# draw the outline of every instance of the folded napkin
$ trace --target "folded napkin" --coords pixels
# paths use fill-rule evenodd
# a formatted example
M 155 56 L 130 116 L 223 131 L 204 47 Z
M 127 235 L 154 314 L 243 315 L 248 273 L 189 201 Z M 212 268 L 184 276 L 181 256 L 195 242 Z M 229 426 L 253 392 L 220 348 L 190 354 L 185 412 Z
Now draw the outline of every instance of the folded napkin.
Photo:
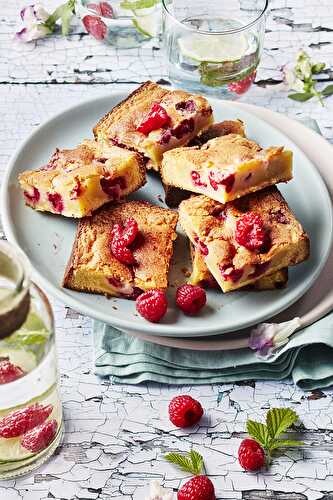
M 95 321 L 93 326 L 95 357 L 95 374 L 110 378 L 112 383 L 137 384 L 150 381 L 166 384 L 193 384 L 225 383 L 246 380 L 280 380 L 291 377 L 296 385 L 306 390 L 312 390 L 333 385 L 333 313 L 330 313 L 319 321 L 295 333 L 288 342 L 267 358 L 259 358 L 255 351 L 249 348 L 227 351 L 198 351 L 164 347 L 132 337 L 111 326 Z M 308 120 L 306 125 L 319 131 L 316 122 Z

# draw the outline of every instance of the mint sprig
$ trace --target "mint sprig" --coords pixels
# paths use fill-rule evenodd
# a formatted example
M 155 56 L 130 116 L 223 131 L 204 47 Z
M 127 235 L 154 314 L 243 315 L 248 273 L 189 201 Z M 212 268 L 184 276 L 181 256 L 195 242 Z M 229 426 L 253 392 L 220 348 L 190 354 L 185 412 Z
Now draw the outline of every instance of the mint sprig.
M 75 13 L 75 0 L 69 0 L 63 4 L 56 8 L 54 12 L 48 17 L 44 24 L 48 28 L 49 28 L 51 32 L 55 31 L 57 21 L 61 19 L 61 23 L 62 35 L 67 36 L 70 30 L 70 26 L 72 18 Z
M 146 9 L 154 7 L 156 4 L 160 3 L 160 0 L 137 0 L 133 1 L 129 0 L 124 0 L 120 3 L 120 7 L 127 10 L 135 10 Z
M 196 476 L 201 474 L 204 469 L 204 462 L 203 457 L 199 453 L 192 449 L 191 451 L 184 454 L 177 453 L 173 452 L 165 455 L 165 459 L 170 463 L 174 464 L 181 470 L 192 474 Z
M 267 456 L 269 462 L 272 451 L 280 447 L 299 446 L 303 445 L 303 442 L 284 438 L 280 439 L 280 436 L 285 435 L 287 430 L 298 420 L 298 416 L 295 411 L 289 408 L 272 408 L 267 412 L 265 424 L 260 422 L 254 421 L 249 419 L 247 422 L 247 433 L 265 449 Z

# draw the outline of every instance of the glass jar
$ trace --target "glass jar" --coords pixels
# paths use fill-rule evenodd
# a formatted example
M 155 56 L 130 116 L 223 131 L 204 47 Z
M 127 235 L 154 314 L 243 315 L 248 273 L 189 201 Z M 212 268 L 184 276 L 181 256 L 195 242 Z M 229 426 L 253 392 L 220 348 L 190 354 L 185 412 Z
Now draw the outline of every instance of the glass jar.
M 58 390 L 58 380 L 54 325 L 52 311 L 47 298 L 41 290 L 30 281 L 29 272 L 30 268 L 28 260 L 20 250 L 4 241 L 0 241 L 0 480 L 14 477 L 29 472 L 43 463 L 55 450 L 62 438 L 62 410 Z
M 194 92 L 212 95 L 226 99 L 236 99 L 249 90 L 256 76 L 256 71 L 260 60 L 263 44 L 268 5 L 268 0 L 209 0 L 192 0 L 188 3 L 181 0 L 162 0 L 164 48 L 167 62 L 168 76 L 175 85 Z

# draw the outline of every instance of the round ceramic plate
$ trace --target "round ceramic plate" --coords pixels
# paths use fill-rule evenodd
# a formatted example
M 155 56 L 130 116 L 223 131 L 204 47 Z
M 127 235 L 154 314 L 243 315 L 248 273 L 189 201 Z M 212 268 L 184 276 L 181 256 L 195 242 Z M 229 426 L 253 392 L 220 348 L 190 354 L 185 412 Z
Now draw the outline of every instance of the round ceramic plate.
M 255 115 L 232 103 L 210 99 L 217 120 L 241 118 L 245 123 L 247 136 L 264 146 L 283 145 L 294 151 L 294 180 L 279 187 L 311 238 L 311 256 L 308 261 L 291 269 L 288 288 L 284 290 L 263 292 L 238 292 L 226 294 L 211 290 L 208 294 L 208 305 L 199 317 L 189 318 L 180 313 L 174 304 L 175 287 L 186 280 L 182 269 L 189 268 L 188 253 L 188 243 L 184 235 L 180 233 L 175 245 L 169 292 L 169 312 L 160 324 L 150 324 L 136 314 L 134 302 L 119 298 L 108 299 L 104 297 L 65 290 L 60 285 L 73 242 L 77 222 L 57 216 L 39 213 L 25 207 L 17 182 L 17 175 L 25 169 L 36 168 L 44 164 L 56 147 L 66 148 L 75 146 L 84 138 L 91 136 L 91 130 L 100 117 L 110 110 L 113 106 L 126 97 L 127 93 L 121 92 L 82 103 L 67 110 L 52 118 L 37 129 L 20 147 L 9 164 L 2 186 L 2 215 L 5 232 L 9 240 L 15 242 L 26 252 L 32 263 L 34 280 L 51 294 L 73 308 L 84 314 L 126 330 L 162 336 L 190 337 L 211 335 L 238 330 L 262 321 L 277 314 L 299 299 L 317 279 L 328 257 L 332 240 L 332 211 L 330 198 L 325 185 L 315 166 L 290 138 Z M 146 186 L 132 197 L 163 206 L 163 189 L 156 175 L 151 174 Z

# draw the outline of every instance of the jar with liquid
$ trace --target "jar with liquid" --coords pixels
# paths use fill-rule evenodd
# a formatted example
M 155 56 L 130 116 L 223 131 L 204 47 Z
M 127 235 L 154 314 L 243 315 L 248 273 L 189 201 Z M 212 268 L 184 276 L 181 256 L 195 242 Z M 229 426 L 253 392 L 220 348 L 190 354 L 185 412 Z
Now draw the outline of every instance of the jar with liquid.
M 14 477 L 31 471 L 49 458 L 61 441 L 62 435 L 62 407 L 59 397 L 57 363 L 53 314 L 47 298 L 41 290 L 30 281 L 30 268 L 28 260 L 20 250 L 4 241 L 0 241 L 0 480 Z

